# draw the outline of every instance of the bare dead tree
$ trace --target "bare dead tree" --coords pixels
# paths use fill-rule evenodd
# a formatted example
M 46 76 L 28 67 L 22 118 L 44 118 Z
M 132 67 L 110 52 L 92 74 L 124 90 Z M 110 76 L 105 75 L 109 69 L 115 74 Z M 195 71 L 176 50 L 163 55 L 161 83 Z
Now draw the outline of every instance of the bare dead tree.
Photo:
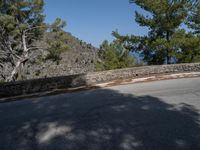
M 25 62 L 30 59 L 30 55 L 29 54 L 31 50 L 40 49 L 38 48 L 41 48 L 36 46 L 32 43 L 29 44 L 28 39 L 32 38 L 31 30 L 38 28 L 46 28 L 43 26 L 37 26 L 39 27 L 34 27 L 23 30 L 20 32 L 22 37 L 14 39 L 13 36 L 5 35 L 7 34 L 4 28 L 2 27 L 0 27 L 0 33 L 1 31 L 0 38 L 0 43 L 1 47 L 0 54 L 0 64 L 1 68 L 8 68 L 8 64 L 5 62 L 10 62 L 12 66 L 12 70 L 9 76 L 5 77 L 5 75 L 1 74 L 1 75 L 7 82 L 16 80 L 16 75 L 17 75 L 20 68 L 20 67 L 23 69 Z

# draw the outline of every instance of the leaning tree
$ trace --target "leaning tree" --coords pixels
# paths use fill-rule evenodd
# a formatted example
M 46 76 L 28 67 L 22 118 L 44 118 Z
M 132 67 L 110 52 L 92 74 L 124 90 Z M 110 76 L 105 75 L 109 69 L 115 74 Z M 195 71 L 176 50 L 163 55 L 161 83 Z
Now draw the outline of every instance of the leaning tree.
M 1 75 L 6 81 L 11 81 L 16 80 L 20 70 L 23 70 L 25 63 L 32 57 L 30 54 L 32 51 L 40 48 L 34 43 L 42 38 L 45 33 L 51 31 L 58 35 L 65 32 L 61 29 L 64 27 L 65 23 L 62 22 L 62 20 L 58 19 L 51 25 L 47 25 L 44 21 L 45 17 L 43 13 L 44 0 L 0 0 L 0 66 L 2 70 Z M 65 43 L 64 38 L 60 39 L 57 37 L 56 41 L 52 39 L 54 42 L 54 49 L 52 50 L 51 44 L 47 47 L 56 54 L 60 54 L 59 48 L 63 49 Z M 47 43 L 51 43 L 48 39 Z

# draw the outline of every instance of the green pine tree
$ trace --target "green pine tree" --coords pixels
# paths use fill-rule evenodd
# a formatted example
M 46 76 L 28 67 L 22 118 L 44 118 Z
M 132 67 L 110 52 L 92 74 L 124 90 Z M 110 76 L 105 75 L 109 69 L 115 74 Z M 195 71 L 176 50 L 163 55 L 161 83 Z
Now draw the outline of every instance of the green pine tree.
M 0 60 L 1 68 L 6 69 L 4 70 L 8 69 L 8 63 L 11 63 L 12 67 L 12 71 L 10 72 L 11 73 L 4 78 L 8 81 L 10 81 L 15 80 L 16 76 L 17 76 L 20 69 L 29 58 L 29 53 L 33 48 L 34 50 L 33 42 L 37 39 L 41 38 L 44 32 L 45 28 L 43 10 L 44 1 L 42 0 L 31 0 L 33 1 L 25 0 L 1 0 L 0 3 L 0 47 L 1 51 Z
M 47 55 L 46 59 L 49 59 L 54 61 L 57 62 L 58 65 L 61 59 L 61 56 L 62 52 L 66 51 L 68 49 L 68 45 L 66 43 L 68 39 L 67 35 L 66 34 L 62 29 L 66 26 L 66 22 L 63 21 L 59 18 L 57 18 L 54 23 L 51 24 L 49 29 L 49 33 L 47 33 L 45 38 L 49 47 L 47 50 L 48 51 L 48 55 Z
M 136 11 L 135 14 L 135 19 L 137 23 L 141 26 L 146 27 L 148 27 L 149 31 L 148 35 L 146 36 L 133 36 L 126 39 L 132 42 L 130 47 L 133 48 L 130 50 L 137 50 L 143 51 L 144 55 L 144 61 L 148 62 L 148 64 L 157 64 L 170 63 L 171 58 L 175 56 L 174 54 L 175 48 L 172 44 L 171 46 L 171 41 L 173 36 L 184 22 L 186 19 L 188 15 L 189 9 L 191 8 L 191 4 L 190 1 L 186 0 L 134 0 L 130 0 L 131 3 L 134 3 L 140 7 L 147 12 L 147 14 L 143 14 Z M 119 37 L 123 39 L 123 36 Z
M 194 34 L 199 34 L 200 36 L 200 2 L 196 2 L 198 3 L 194 3 L 193 8 L 191 12 L 191 14 L 188 18 L 188 22 L 187 23 L 189 28 L 193 30 L 194 30 Z
M 178 63 L 187 63 L 200 62 L 200 36 L 196 35 L 195 36 L 192 32 L 186 33 L 186 31 L 182 29 L 175 33 L 172 38 L 171 45 L 173 45 L 177 49 L 174 54 L 176 56 L 177 62 Z
M 192 6 L 192 8 L 190 12 L 186 23 L 187 23 L 189 29 L 191 29 L 191 31 L 187 33 L 185 30 L 180 30 L 173 36 L 172 45 L 173 45 L 178 48 L 177 49 L 176 53 L 175 53 L 178 63 L 186 63 L 199 62 L 200 60 L 200 2 L 198 1 L 193 1 Z
M 59 18 L 49 27 L 44 21 L 45 17 L 43 13 L 44 0 L 0 0 L 0 68 L 5 72 L 10 71 L 9 74 L 0 74 L 6 81 L 11 81 L 16 80 L 18 75 L 20 74 L 20 70 L 23 70 L 25 63 L 29 60 L 31 56 L 29 55 L 31 51 L 38 49 L 37 45 L 35 45 L 35 41 L 40 40 L 44 35 L 46 31 L 50 31 L 56 36 L 56 40 L 52 38 L 52 42 L 48 41 L 49 45 L 50 53 L 51 53 L 53 48 L 56 51 L 57 55 L 60 55 L 60 51 L 58 54 L 57 52 L 66 47 L 62 36 L 57 36 L 63 34 L 62 28 L 64 24 Z M 60 40 L 60 42 L 54 42 Z
M 111 43 L 107 42 L 109 41 L 105 41 L 101 44 L 100 49 L 98 54 L 99 54 L 100 61 L 97 62 L 96 67 L 97 71 L 110 70 L 123 68 L 132 67 L 134 64 L 134 59 L 132 55 L 131 57 L 129 50 L 125 49 L 118 41 L 114 41 Z

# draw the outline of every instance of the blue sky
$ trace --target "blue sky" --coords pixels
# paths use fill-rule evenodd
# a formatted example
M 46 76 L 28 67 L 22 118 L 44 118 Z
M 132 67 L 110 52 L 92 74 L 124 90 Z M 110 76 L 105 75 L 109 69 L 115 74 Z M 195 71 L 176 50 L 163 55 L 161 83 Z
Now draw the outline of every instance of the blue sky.
M 142 35 L 147 33 L 147 29 L 139 26 L 134 20 L 134 11 L 142 11 L 138 7 L 133 4 L 129 4 L 129 0 L 45 0 L 46 4 L 44 13 L 46 14 L 46 22 L 50 23 L 54 21 L 58 17 L 59 17 L 67 22 L 67 26 L 64 31 L 70 32 L 75 36 L 82 40 L 92 44 L 97 47 L 101 44 L 103 40 L 107 40 L 111 41 L 113 38 L 111 34 L 113 30 L 118 30 L 122 34 L 129 34 Z

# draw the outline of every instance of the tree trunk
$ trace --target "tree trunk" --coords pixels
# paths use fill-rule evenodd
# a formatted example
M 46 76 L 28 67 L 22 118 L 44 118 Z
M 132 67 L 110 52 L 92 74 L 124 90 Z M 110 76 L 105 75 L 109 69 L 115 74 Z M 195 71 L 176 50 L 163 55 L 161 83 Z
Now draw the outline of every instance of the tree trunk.
M 11 71 L 11 75 L 8 77 L 7 77 L 6 81 L 9 82 L 16 80 L 15 79 L 15 77 L 18 72 L 19 68 L 21 64 L 21 63 L 20 59 L 16 64 L 12 72 Z
M 170 60 L 169 54 L 169 50 L 170 49 L 166 48 L 166 54 L 167 52 L 166 56 L 167 54 L 166 59 L 167 59 L 166 62 L 168 65 Z M 166 38 L 169 43 L 169 35 L 170 37 L 168 30 L 166 33 Z
M 28 58 L 28 50 L 26 42 L 26 32 L 24 32 L 26 31 L 22 32 L 22 37 L 23 51 L 23 56 L 24 57 L 20 58 L 19 59 L 15 65 L 15 66 L 12 72 L 11 71 L 11 75 L 8 77 L 6 79 L 7 82 L 15 81 L 16 80 L 16 76 L 19 70 L 20 66 L 22 67 L 24 66 L 23 63 L 25 63 Z
M 166 50 L 167 54 L 167 58 L 166 63 L 169 64 L 170 60 L 169 54 L 169 50 L 168 49 Z

